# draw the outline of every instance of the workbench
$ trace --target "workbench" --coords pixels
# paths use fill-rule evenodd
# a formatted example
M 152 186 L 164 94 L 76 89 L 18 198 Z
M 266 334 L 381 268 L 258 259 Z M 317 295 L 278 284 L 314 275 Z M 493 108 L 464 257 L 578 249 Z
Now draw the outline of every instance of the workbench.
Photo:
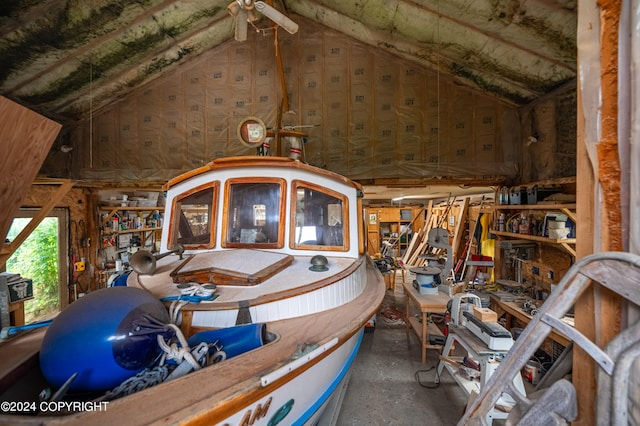
M 515 318 L 522 322 L 526 325 L 531 321 L 532 317 L 529 313 L 525 312 L 522 308 L 522 304 L 514 301 L 504 301 L 489 293 L 491 309 L 497 313 L 498 318 L 505 314 L 506 320 L 505 328 L 510 329 L 512 319 Z M 553 329 L 549 335 L 550 339 L 565 347 L 567 347 L 570 341 L 570 339 L 564 335 L 554 330 Z
M 435 349 L 440 350 L 443 345 L 435 344 L 430 344 L 428 335 L 444 336 L 441 331 L 431 320 L 429 316 L 433 313 L 444 314 L 447 310 L 447 304 L 450 300 L 449 296 L 442 292 L 432 295 L 421 294 L 413 286 L 412 282 L 404 282 L 403 286 L 406 297 L 406 306 L 405 325 L 407 337 L 407 342 L 410 346 L 410 329 L 413 329 L 421 345 L 422 364 L 426 363 L 426 353 L 427 349 Z M 411 303 L 414 303 L 419 309 L 421 313 L 421 318 L 415 317 L 411 315 Z
M 508 351 L 489 349 L 485 343 L 466 328 L 450 325 L 449 332 L 436 373 L 435 383 L 439 383 L 443 368 L 448 371 L 469 398 L 476 397 L 493 374 Z M 463 363 L 462 359 L 449 357 L 456 342 L 467 352 L 468 356 L 478 363 L 480 367 L 480 380 L 472 380 L 462 376 L 458 371 L 459 366 Z M 507 394 L 503 394 L 494 407 L 486 413 L 486 424 L 491 425 L 493 419 L 506 419 L 509 409 L 515 405 L 515 400 Z M 513 385 L 522 395 L 526 395 L 522 377 L 518 372 L 513 378 Z

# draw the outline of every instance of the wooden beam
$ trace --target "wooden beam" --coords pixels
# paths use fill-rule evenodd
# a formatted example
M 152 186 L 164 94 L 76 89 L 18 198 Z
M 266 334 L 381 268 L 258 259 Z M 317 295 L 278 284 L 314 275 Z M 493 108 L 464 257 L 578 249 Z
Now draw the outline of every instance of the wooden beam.
M 585 137 L 585 122 L 583 115 L 581 91 L 578 87 L 577 100 L 577 155 L 576 212 L 577 216 L 576 227 L 576 260 L 594 252 L 595 207 L 595 177 L 593 168 L 588 155 Z M 588 421 L 595 418 L 595 400 L 597 391 L 596 382 L 596 368 L 589 355 L 582 350 L 579 346 L 575 345 L 573 352 L 573 371 L 572 380 L 576 389 L 576 396 L 578 404 L 578 420 L 575 424 L 585 425 L 594 424 Z M 575 321 L 575 327 L 590 340 L 595 341 L 595 327 L 594 291 L 590 289 L 580 296 L 574 307 Z
M 468 214 L 468 210 L 470 201 L 469 197 L 465 197 L 461 206 L 458 212 L 454 229 L 454 235 L 452 243 L 452 252 L 451 254 L 453 263 L 455 266 L 460 249 L 460 245 L 462 240 L 463 228 L 463 224 L 466 220 Z
M 0 266 L 4 266 L 7 260 L 47 216 L 51 211 L 64 197 L 74 185 L 74 181 L 67 181 L 62 183 L 46 204 L 40 209 L 38 213 L 19 234 L 14 240 L 10 242 L 8 246 L 5 244 L 0 255 Z
M 586 140 L 585 121 L 599 119 L 594 116 L 585 116 L 581 89 L 579 85 L 577 96 L 577 151 L 576 212 L 577 216 L 576 229 L 576 260 L 593 253 L 615 249 L 611 242 L 609 223 L 611 215 L 608 209 L 619 209 L 619 195 L 611 193 L 612 184 L 601 186 L 588 153 L 587 144 L 593 141 Z M 611 10 L 621 6 L 615 2 L 605 2 L 601 4 L 606 10 L 600 10 L 600 24 L 601 40 L 601 72 L 600 81 L 594 84 L 601 86 L 602 100 L 600 124 L 601 134 L 606 136 L 609 147 L 612 141 L 611 137 L 617 135 L 618 118 L 617 113 L 618 98 L 617 89 L 617 46 L 620 11 Z M 584 292 L 575 303 L 575 327 L 590 340 L 602 347 L 620 330 L 621 313 L 608 300 L 607 292 L 599 291 L 598 286 L 591 286 L 590 290 Z M 598 397 L 596 380 L 598 368 L 588 354 L 578 346 L 574 346 L 572 380 L 577 394 L 578 416 L 572 425 L 594 425 L 596 417 L 594 400 Z M 601 159 L 598 163 L 598 169 L 604 167 Z M 598 195 L 600 188 L 603 195 L 602 200 Z M 581 82 L 580 69 L 577 80 Z M 609 204 L 603 200 L 611 200 Z M 605 165 L 608 170 L 611 165 Z

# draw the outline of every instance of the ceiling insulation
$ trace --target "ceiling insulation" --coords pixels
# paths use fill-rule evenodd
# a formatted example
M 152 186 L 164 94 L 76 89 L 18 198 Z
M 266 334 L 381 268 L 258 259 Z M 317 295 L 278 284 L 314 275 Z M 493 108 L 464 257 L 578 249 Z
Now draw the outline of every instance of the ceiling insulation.
M 49 117 L 61 120 L 80 120 L 92 112 L 124 97 L 133 90 L 234 37 L 234 18 L 226 11 L 230 0 L 146 0 L 132 1 L 114 0 L 95 2 L 71 0 L 31 0 L 27 1 L 2 1 L 0 12 L 0 94 Z M 511 105 L 525 105 L 576 78 L 576 1 L 562 0 L 495 1 L 491 0 L 461 0 L 443 1 L 373 0 L 362 2 L 335 0 L 284 0 L 275 2 L 275 6 L 295 21 L 297 16 L 303 16 L 367 44 L 409 60 L 469 87 L 482 91 Z M 270 21 L 263 17 L 255 26 L 259 28 L 269 27 Z M 305 37 L 305 27 L 298 30 L 299 37 Z

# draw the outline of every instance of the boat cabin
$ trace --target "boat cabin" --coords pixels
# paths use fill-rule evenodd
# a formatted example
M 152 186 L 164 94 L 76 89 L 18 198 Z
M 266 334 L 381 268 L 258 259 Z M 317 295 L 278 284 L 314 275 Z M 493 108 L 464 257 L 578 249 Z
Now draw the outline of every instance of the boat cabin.
M 269 157 L 243 157 L 235 159 L 216 160 L 208 166 L 169 182 L 167 186 L 167 205 L 170 209 L 168 226 L 164 226 L 161 251 L 168 251 L 177 244 L 181 245 L 188 251 L 194 251 L 246 248 L 276 250 L 292 253 L 324 251 L 341 253 L 348 257 L 357 257 L 359 244 L 350 241 L 358 236 L 349 227 L 349 223 L 362 223 L 358 197 L 361 192 L 357 185 L 327 171 L 322 171 L 321 177 L 310 174 L 312 168 L 294 160 Z M 247 164 L 240 174 L 229 173 L 228 165 Z M 274 164 L 282 166 L 275 169 L 266 167 Z

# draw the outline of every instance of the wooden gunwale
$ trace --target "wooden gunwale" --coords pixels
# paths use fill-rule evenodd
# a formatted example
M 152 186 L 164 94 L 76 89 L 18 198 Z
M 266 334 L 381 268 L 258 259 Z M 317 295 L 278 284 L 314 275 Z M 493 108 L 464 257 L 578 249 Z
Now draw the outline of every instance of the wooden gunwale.
M 13 381 L 30 370 L 38 365 L 39 361 L 38 355 L 41 341 L 45 333 L 46 328 L 39 328 L 26 331 L 19 336 L 12 337 L 5 341 L 0 343 L 0 351 L 2 354 L 0 366 L 0 393 L 5 392 L 10 386 Z

